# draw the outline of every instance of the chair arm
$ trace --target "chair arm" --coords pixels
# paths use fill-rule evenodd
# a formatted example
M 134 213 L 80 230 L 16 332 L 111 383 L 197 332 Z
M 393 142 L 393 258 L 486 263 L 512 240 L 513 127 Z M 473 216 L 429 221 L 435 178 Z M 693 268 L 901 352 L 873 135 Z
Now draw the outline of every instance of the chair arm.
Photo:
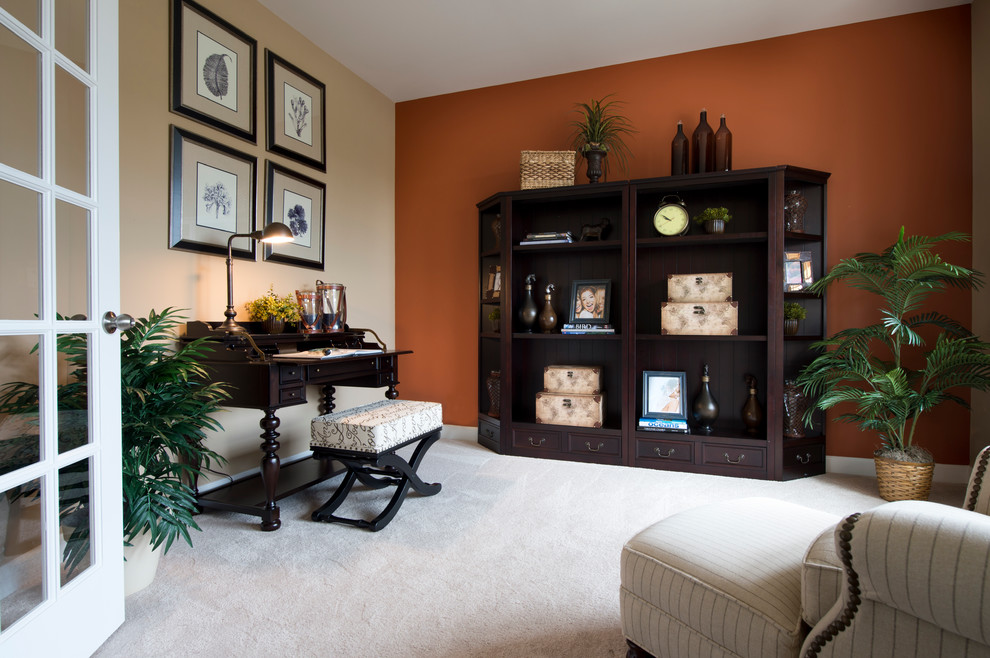
M 983 487 L 984 479 L 988 477 L 988 462 L 990 462 L 990 446 L 986 446 L 976 457 L 969 481 L 963 505 L 964 509 L 990 515 L 990 481 Z
M 880 506 L 861 514 L 850 530 L 848 520 L 837 528 L 836 544 L 848 578 L 858 575 L 859 597 L 878 602 L 984 645 L 990 637 L 990 517 L 941 504 L 918 501 L 900 501 Z

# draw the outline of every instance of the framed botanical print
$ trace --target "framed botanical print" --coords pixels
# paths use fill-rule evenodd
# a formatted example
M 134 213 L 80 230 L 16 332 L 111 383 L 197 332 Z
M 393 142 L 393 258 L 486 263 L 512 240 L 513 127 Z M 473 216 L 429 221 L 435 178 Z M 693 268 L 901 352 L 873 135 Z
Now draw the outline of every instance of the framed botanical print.
M 252 233 L 255 229 L 255 202 L 256 158 L 221 144 L 193 134 L 171 125 L 171 189 L 169 231 L 169 248 L 227 256 L 227 240 L 231 235 Z M 255 240 L 244 239 L 241 243 L 234 242 L 232 253 L 235 258 L 255 260 Z
M 326 167 L 325 118 L 325 85 L 275 54 L 266 49 L 267 147 L 269 151 L 292 159 L 325 172 Z
M 256 40 L 191 0 L 172 0 L 171 59 L 171 111 L 188 117 L 256 144 Z
M 293 233 L 293 242 L 280 244 L 265 244 L 264 257 L 266 261 L 279 262 L 324 270 L 325 194 L 325 184 L 289 170 L 268 160 L 266 171 L 267 186 L 266 201 L 267 208 L 266 225 L 275 222 L 281 222 L 287 225 Z

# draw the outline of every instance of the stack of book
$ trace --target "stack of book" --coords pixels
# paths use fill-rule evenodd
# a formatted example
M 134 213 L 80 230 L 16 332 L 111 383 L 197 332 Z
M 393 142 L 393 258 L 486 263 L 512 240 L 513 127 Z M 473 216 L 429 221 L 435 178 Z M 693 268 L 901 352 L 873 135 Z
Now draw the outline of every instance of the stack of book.
M 600 335 L 615 334 L 615 329 L 609 324 L 580 324 L 566 323 L 562 325 L 561 333 L 574 335 L 585 334 L 595 334 Z
M 681 433 L 689 433 L 689 428 L 686 420 L 674 419 L 646 418 L 640 418 L 638 424 L 638 429 L 642 430 Z
M 535 244 L 551 244 L 570 243 L 574 242 L 574 238 L 572 232 L 568 231 L 562 232 L 547 232 L 527 233 L 525 239 L 520 242 L 520 245 Z

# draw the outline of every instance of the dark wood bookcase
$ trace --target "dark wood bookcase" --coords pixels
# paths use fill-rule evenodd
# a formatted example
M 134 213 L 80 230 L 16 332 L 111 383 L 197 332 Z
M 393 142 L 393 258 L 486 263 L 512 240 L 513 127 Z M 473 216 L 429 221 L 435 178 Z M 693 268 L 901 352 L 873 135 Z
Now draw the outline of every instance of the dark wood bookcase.
M 821 277 L 826 260 L 826 185 L 829 173 L 783 165 L 774 167 L 495 194 L 479 203 L 479 442 L 498 453 L 780 480 L 819 474 L 825 470 L 825 437 L 820 417 L 801 439 L 783 437 L 783 384 L 814 356 L 809 345 L 825 335 L 825 299 L 805 292 L 784 291 L 784 251 L 810 251 L 814 279 Z M 678 336 L 661 334 L 660 305 L 667 300 L 667 274 L 732 272 L 734 300 L 739 303 L 737 336 Z M 687 434 L 641 431 L 636 426 L 642 410 L 642 372 L 648 370 L 686 372 L 688 412 L 698 391 L 704 364 L 710 366 L 711 388 L 721 410 L 710 434 L 693 429 Z M 605 397 L 604 424 L 599 428 L 537 424 L 534 398 L 543 386 L 543 369 L 549 365 L 601 366 Z M 612 281 L 610 319 L 615 335 L 561 335 L 559 325 L 566 321 L 572 281 L 605 278 Z M 695 223 L 683 237 L 660 237 L 653 227 L 653 215 L 663 197 L 674 193 L 684 200 L 692 217 L 708 207 L 725 206 L 733 216 L 723 234 L 707 235 Z M 527 274 L 535 274 L 534 299 L 542 309 L 545 285 L 555 283 L 554 306 L 559 319 L 555 333 L 524 332 L 517 317 Z M 597 224 L 606 217 L 610 227 L 603 240 L 567 244 L 519 245 L 527 232 L 572 231 L 576 239 L 585 224 Z M 748 396 L 746 374 L 755 375 L 764 418 L 756 433 L 747 433 L 740 414 Z M 787 191 L 797 189 L 807 200 L 803 232 L 785 231 L 784 202 Z M 783 334 L 783 302 L 798 301 L 808 312 L 796 337 Z M 498 418 L 491 416 L 487 381 L 492 371 L 500 371 Z M 485 297 L 490 270 L 497 265 L 502 281 L 499 298 Z M 501 309 L 500 329 L 493 331 L 487 316 L 496 305 Z

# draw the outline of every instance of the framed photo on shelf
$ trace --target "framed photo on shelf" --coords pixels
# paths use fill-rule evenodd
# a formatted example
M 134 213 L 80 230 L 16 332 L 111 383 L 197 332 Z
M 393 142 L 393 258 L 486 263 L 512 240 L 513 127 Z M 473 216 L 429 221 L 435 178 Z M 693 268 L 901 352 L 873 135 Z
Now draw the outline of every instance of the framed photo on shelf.
M 256 144 L 256 40 L 191 0 L 172 0 L 170 110 Z
M 266 161 L 266 226 L 274 222 L 284 222 L 290 229 L 294 238 L 292 242 L 281 244 L 265 244 L 264 257 L 266 261 L 280 262 L 305 267 L 324 270 L 325 202 L 325 184 L 292 171 L 270 161 Z
M 611 279 L 597 279 L 595 280 L 576 280 L 572 283 L 568 314 L 568 323 L 597 324 L 603 325 L 609 323 L 609 316 L 611 297 Z
M 482 301 L 490 302 L 493 301 L 499 301 L 501 288 L 501 270 L 500 265 L 491 265 L 489 268 L 486 288 L 483 294 Z
M 676 420 L 687 420 L 686 382 L 686 376 L 684 372 L 659 371 L 643 371 L 643 417 Z
M 814 282 L 812 257 L 810 251 L 784 251 L 784 281 L 785 291 L 792 292 L 804 290 Z
M 171 183 L 169 229 L 169 248 L 227 256 L 227 240 L 234 234 L 246 234 L 255 230 L 255 202 L 256 158 L 219 143 L 198 136 L 171 125 Z M 245 238 L 233 244 L 232 255 L 237 258 L 255 260 L 255 241 Z
M 324 172 L 326 167 L 325 118 L 325 85 L 267 49 L 266 52 L 267 150 L 295 160 Z

